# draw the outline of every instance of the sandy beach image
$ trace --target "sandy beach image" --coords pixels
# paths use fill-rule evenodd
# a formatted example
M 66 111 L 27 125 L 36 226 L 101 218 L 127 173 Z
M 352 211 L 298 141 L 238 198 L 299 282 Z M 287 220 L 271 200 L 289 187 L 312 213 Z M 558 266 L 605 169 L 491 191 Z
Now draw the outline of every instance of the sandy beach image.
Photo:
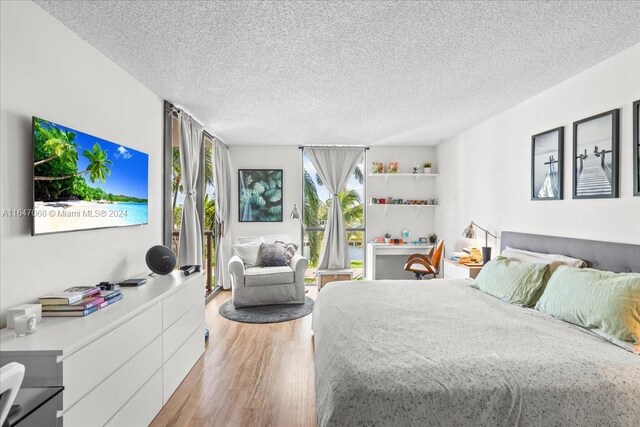
M 34 158 L 34 234 L 146 224 L 148 220 L 148 154 L 80 132 L 58 124 L 34 117 L 33 124 Z
M 147 220 L 147 204 L 121 203 L 106 203 L 86 201 L 63 201 L 61 202 L 35 202 L 34 209 L 34 215 L 36 219 L 35 233 L 45 233 L 67 231 L 71 229 L 85 229 L 126 226 L 138 224 L 145 224 Z

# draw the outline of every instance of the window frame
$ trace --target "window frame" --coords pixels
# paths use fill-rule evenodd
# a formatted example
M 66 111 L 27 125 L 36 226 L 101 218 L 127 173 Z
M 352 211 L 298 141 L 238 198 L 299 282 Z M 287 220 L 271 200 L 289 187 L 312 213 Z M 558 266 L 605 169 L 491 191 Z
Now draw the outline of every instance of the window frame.
M 363 196 L 364 200 L 362 201 L 363 207 L 363 227 L 346 227 L 345 232 L 361 231 L 363 234 L 363 270 L 366 271 L 367 261 L 367 252 L 366 248 L 367 242 L 366 236 L 367 224 L 367 176 L 366 169 L 368 148 L 364 148 L 363 159 Z M 305 170 L 304 165 L 304 146 L 300 147 L 301 156 L 300 160 L 301 164 L 301 190 L 300 235 L 300 251 L 301 255 L 304 255 L 304 235 L 306 231 L 316 232 L 320 231 L 324 232 L 327 227 L 305 227 L 304 222 L 305 197 L 304 174 Z

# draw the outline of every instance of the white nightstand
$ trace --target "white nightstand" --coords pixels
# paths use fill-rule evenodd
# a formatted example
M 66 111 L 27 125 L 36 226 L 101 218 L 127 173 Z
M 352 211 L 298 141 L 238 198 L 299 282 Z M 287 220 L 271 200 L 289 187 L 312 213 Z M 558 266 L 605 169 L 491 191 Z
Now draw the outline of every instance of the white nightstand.
M 482 268 L 482 266 L 478 265 L 471 266 L 459 263 L 445 258 L 443 266 L 443 277 L 449 279 L 475 279 Z

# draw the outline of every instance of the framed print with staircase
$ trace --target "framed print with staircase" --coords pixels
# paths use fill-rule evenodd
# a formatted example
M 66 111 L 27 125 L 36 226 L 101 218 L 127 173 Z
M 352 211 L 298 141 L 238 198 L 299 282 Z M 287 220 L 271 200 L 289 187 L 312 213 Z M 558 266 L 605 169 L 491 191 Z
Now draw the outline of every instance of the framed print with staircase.
M 573 123 L 573 199 L 617 198 L 619 194 L 619 170 L 618 166 L 619 160 L 619 109 L 614 109 Z
M 559 127 L 532 136 L 531 147 L 531 200 L 559 200 L 563 198 L 563 167 L 564 137 L 564 127 Z

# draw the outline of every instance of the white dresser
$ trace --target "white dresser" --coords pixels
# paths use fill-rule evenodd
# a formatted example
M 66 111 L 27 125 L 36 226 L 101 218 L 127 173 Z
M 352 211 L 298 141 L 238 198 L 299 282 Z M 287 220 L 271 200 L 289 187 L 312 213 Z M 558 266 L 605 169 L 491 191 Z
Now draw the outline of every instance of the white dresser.
M 14 360 L 27 366 L 23 386 L 65 386 L 58 404 L 58 426 L 146 426 L 161 409 L 204 351 L 204 275 L 200 274 L 185 276 L 179 271 L 170 275 L 151 277 L 146 284 L 138 288 L 123 288 L 124 299 L 83 318 L 44 318 L 34 335 L 16 338 L 13 330 L 4 329 L 0 333 L 0 366 Z

